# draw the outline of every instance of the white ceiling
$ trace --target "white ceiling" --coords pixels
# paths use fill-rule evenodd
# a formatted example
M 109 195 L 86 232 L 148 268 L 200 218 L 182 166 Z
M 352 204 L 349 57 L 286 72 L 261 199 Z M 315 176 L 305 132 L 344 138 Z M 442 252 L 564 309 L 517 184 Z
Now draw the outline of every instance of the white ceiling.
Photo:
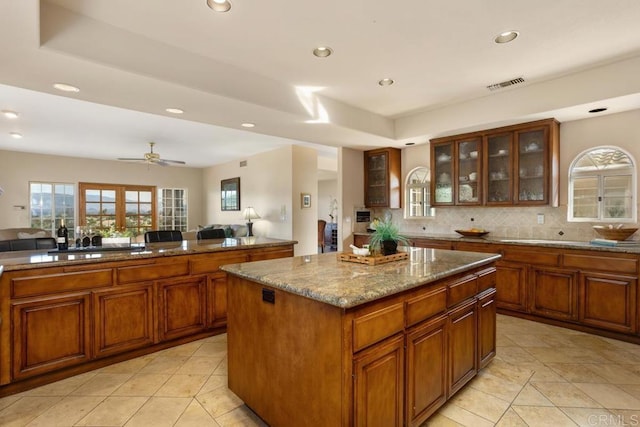
M 164 158 L 183 160 L 191 167 L 210 166 L 293 143 L 318 147 L 322 156 L 335 158 L 335 147 L 367 148 L 425 142 L 431 137 L 547 117 L 568 121 L 587 117 L 589 108 L 607 106 L 607 114 L 640 108 L 640 2 L 636 0 L 542 0 L 534 1 L 406 0 L 399 2 L 376 0 L 268 0 L 232 0 L 232 11 L 222 14 L 211 11 L 204 0 L 48 0 L 0 1 L 0 109 L 19 111 L 20 119 L 11 121 L 0 116 L 0 149 L 96 158 L 138 157 L 148 150 L 147 141 L 156 141 L 156 149 Z M 490 93 L 485 86 L 522 76 L 526 83 Z M 521 35 L 509 45 L 494 44 L 495 34 L 514 29 Z M 52 89 L 53 82 L 64 82 L 80 87 L 80 93 L 65 94 Z M 310 53 L 319 44 L 331 46 L 335 54 L 321 60 Z M 179 120 L 164 111 L 168 107 L 180 107 L 186 111 Z M 397 82 L 385 88 L 376 83 L 386 76 Z M 21 141 L 8 137 L 11 130 L 25 134 Z M 239 126 L 245 121 L 257 124 L 249 132 Z

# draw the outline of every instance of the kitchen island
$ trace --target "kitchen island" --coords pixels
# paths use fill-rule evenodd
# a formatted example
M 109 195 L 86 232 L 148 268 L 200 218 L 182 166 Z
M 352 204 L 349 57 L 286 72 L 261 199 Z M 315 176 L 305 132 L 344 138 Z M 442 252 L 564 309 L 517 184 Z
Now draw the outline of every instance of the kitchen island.
M 95 248 L 75 252 L 41 251 L 0 252 L 0 397 L 103 366 L 190 341 L 225 332 L 227 315 L 227 276 L 219 267 L 225 264 L 293 256 L 294 241 L 254 237 L 158 243 L 119 251 L 106 251 Z
M 495 356 L 495 263 L 501 255 L 414 248 L 407 248 L 408 258 L 374 266 L 341 261 L 335 253 L 223 266 L 223 270 L 229 273 L 228 302 L 228 387 L 271 426 L 389 426 L 420 425 Z

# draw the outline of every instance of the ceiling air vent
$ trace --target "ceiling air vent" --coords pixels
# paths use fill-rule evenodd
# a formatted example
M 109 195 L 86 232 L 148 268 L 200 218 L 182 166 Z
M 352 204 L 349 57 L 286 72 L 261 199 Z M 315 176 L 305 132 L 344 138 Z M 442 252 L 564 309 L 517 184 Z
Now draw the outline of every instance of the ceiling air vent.
M 504 88 L 514 85 L 522 83 L 524 83 L 524 78 L 520 77 L 506 81 L 494 84 L 492 84 L 486 87 L 491 91 L 493 91 Z

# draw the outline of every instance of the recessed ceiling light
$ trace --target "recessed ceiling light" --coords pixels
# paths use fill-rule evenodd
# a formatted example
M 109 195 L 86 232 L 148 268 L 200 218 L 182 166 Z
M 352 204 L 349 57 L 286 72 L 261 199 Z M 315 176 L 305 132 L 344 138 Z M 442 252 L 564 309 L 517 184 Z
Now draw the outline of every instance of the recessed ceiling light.
M 511 30 L 513 31 L 508 31 L 501 33 L 497 36 L 495 37 L 494 42 L 500 44 L 506 43 L 510 42 L 514 40 L 519 36 L 519 32 L 515 31 Z
M 166 108 L 165 111 L 172 114 L 183 114 L 184 112 L 184 110 L 177 108 Z
M 17 119 L 19 115 L 18 113 L 13 111 L 7 110 L 2 110 L 2 114 L 7 118 L 12 119 Z
M 217 12 L 226 12 L 230 10 L 231 9 L 231 5 L 230 1 L 226 0 L 207 0 L 207 3 L 208 7 Z
M 244 123 L 242 123 L 241 126 L 247 128 L 251 128 L 255 127 L 255 124 L 254 123 L 246 122 Z
M 394 84 L 394 80 L 390 78 L 383 78 L 377 83 L 381 86 L 389 86 L 393 84 Z
M 79 88 L 68 84 L 62 83 L 55 83 L 53 86 L 55 89 L 66 92 L 79 92 L 80 90 Z
M 587 112 L 591 113 L 598 113 L 606 111 L 608 109 L 605 107 L 602 107 L 598 108 L 592 109 Z
M 330 47 L 324 46 L 320 46 L 316 48 L 313 51 L 314 56 L 322 58 L 330 56 L 333 52 L 333 51 Z
M 15 132 L 10 132 L 9 135 L 15 139 L 19 139 L 23 138 L 23 135 L 21 133 Z

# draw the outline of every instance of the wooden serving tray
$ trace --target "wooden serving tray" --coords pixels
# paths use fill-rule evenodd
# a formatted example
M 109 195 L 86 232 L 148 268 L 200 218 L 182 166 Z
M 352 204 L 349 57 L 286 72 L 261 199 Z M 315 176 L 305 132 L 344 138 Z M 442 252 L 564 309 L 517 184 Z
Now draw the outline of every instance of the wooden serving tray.
M 367 256 L 357 255 L 350 253 L 338 253 L 338 259 L 342 261 L 351 262 L 369 265 L 376 265 L 402 260 L 408 258 L 408 252 L 399 252 L 398 253 L 390 255 L 385 256 L 381 255 Z

